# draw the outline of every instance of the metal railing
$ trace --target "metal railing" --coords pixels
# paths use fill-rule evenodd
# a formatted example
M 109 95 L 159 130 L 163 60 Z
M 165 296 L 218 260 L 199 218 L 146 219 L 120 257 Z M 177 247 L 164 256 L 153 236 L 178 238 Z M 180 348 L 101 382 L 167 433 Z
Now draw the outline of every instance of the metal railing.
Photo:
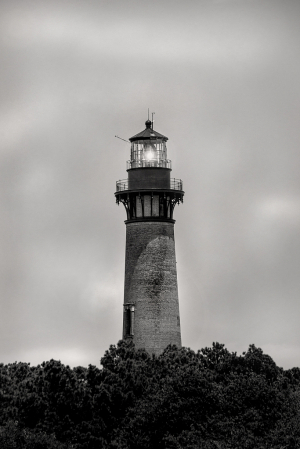
M 117 193 L 119 191 L 123 191 L 128 190 L 128 179 L 122 179 L 124 180 L 120 180 L 116 182 L 116 189 Z
M 171 178 L 170 181 L 170 188 L 174 190 L 183 190 L 183 184 L 181 179 L 179 179 Z
M 181 179 L 170 178 L 170 189 L 173 190 L 183 190 L 183 184 Z M 125 191 L 128 190 L 128 179 L 124 179 L 116 182 L 116 190 L 117 192 L 121 191 Z
M 138 168 L 151 167 L 166 168 L 170 169 L 172 168 L 172 164 L 171 160 L 167 159 L 163 160 L 154 160 L 156 159 L 150 160 L 145 159 L 141 160 L 128 160 L 127 163 L 127 169 Z

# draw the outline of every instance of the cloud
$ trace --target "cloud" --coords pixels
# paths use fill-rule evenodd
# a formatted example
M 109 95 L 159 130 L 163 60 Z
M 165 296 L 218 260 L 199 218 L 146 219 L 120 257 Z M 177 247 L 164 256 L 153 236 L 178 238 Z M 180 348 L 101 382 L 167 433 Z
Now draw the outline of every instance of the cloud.
M 43 346 L 43 349 L 39 348 L 31 349 L 23 351 L 18 358 L 16 355 L 16 361 L 21 360 L 25 362 L 31 361 L 30 362 L 33 366 L 52 359 L 56 360 L 60 360 L 64 365 L 69 365 L 72 367 L 81 365 L 88 366 L 91 362 L 92 355 L 90 351 L 85 348 L 75 347 L 69 347 L 71 346 L 64 347 L 60 344 L 59 346 L 47 347 Z
M 115 14 L 112 21 L 110 9 L 103 2 L 93 17 L 80 14 L 76 7 L 71 10 L 63 8 L 58 12 L 55 7 L 41 7 L 31 11 L 25 8 L 9 11 L 2 20 L 3 35 L 7 46 L 36 47 L 55 47 L 60 50 L 87 56 L 138 60 L 151 66 L 152 61 L 191 63 L 196 64 L 213 64 L 227 66 L 233 63 L 253 68 L 253 64 L 264 65 L 276 54 L 281 46 L 281 31 L 275 36 L 269 34 L 265 27 L 264 17 L 258 20 L 245 10 L 238 9 L 224 17 L 222 12 L 205 9 L 197 15 L 197 8 L 194 15 L 186 14 L 179 16 L 176 10 L 171 13 L 163 8 L 157 7 L 160 14 L 156 14 L 151 26 L 139 17 L 139 8 L 130 15 Z M 238 71 L 238 65 L 234 67 Z
M 299 226 L 300 222 L 300 198 L 287 197 L 281 196 L 271 196 L 260 200 L 255 206 L 255 211 L 254 213 L 258 220 L 259 218 L 267 220 L 270 223 L 278 223 L 284 225 Z
M 114 283 L 114 276 L 110 273 L 105 272 L 105 277 L 103 280 L 103 276 L 104 270 L 99 267 L 96 271 L 96 268 L 90 275 L 86 282 L 80 298 L 81 306 L 84 311 L 89 314 L 101 310 L 114 309 L 118 309 L 121 305 L 120 299 L 123 295 L 123 289 L 120 289 L 120 286 Z
M 0 116 L 1 150 L 5 152 L 18 150 L 20 152 L 24 151 L 24 142 L 33 134 L 36 136 L 46 128 L 49 127 L 57 115 L 61 101 L 58 95 L 52 95 L 48 94 L 44 91 L 38 91 L 36 95 L 29 97 L 28 92 L 24 92 L 19 101 L 8 107 L 5 103 L 1 105 Z

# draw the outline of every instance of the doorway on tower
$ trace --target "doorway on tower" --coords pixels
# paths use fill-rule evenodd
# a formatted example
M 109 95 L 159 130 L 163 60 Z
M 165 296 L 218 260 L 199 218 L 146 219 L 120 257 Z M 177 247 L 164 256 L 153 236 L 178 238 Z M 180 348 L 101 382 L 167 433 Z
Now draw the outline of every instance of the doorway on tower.
M 134 304 L 132 304 L 126 303 L 128 304 L 124 304 L 123 319 L 123 339 L 130 338 L 132 338 L 134 334 L 134 310 L 135 312 Z

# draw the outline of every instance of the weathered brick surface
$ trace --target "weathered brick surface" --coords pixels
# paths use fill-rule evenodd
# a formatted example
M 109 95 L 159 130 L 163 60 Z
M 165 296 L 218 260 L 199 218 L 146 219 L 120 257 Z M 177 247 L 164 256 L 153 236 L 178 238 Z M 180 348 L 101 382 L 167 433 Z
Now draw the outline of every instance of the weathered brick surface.
M 167 345 L 171 343 L 181 347 L 181 340 L 178 297 L 174 231 L 174 224 L 167 222 L 144 222 L 126 223 L 126 253 L 124 303 L 135 303 L 134 333 L 133 340 L 137 348 L 144 348 L 150 353 L 160 354 Z

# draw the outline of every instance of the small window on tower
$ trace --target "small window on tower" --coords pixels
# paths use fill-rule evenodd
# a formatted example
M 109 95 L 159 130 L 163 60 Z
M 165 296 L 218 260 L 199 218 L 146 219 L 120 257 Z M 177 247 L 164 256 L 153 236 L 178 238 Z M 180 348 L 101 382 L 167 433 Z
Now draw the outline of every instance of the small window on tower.
M 132 337 L 134 334 L 134 305 L 130 304 L 125 304 L 124 307 L 123 329 L 123 338 Z
M 144 216 L 147 217 L 151 216 L 151 195 L 144 195 Z
M 143 213 L 141 197 L 136 197 L 136 217 L 138 218 L 143 217 Z
M 168 195 L 167 200 L 167 218 L 171 218 L 171 211 L 170 202 L 170 198 Z
M 162 196 L 160 196 L 159 203 L 159 215 L 160 217 L 164 217 L 164 200 Z
M 152 216 L 157 217 L 159 216 L 159 195 L 153 195 L 152 202 Z

